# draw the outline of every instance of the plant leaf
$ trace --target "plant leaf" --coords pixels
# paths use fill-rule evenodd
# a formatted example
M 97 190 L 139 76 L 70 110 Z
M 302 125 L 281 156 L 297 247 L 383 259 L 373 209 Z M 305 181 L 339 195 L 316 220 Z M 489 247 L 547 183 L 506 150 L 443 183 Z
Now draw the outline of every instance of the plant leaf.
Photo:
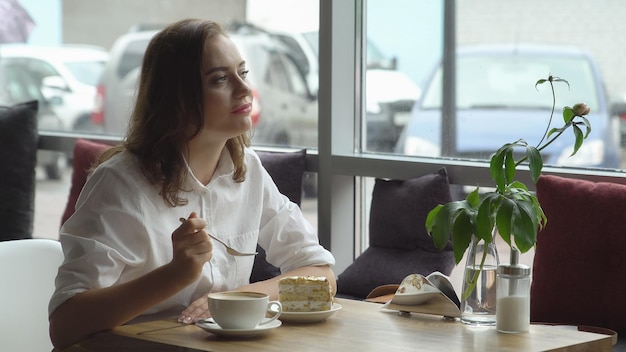
M 573 119 L 575 115 L 573 110 L 571 107 L 567 106 L 563 108 L 563 119 L 566 124 L 570 123 Z
M 586 128 L 586 132 L 584 138 L 585 139 L 587 138 L 591 131 L 591 125 L 589 121 L 586 117 L 582 116 L 579 117 L 584 121 L 577 123 L 580 124 L 584 124 Z
M 460 213 L 465 212 L 471 214 L 473 210 L 466 201 L 455 201 L 442 205 L 438 205 L 430 211 L 427 216 L 425 224 L 427 232 L 430 234 L 436 247 L 442 249 L 446 246 L 451 239 L 453 229 L 457 218 Z
M 493 218 L 492 211 L 493 207 L 499 202 L 500 194 L 491 192 L 484 194 L 478 207 L 478 211 L 476 215 L 475 222 L 476 236 L 481 239 L 488 243 L 492 241 L 492 232 L 494 225 L 495 219 Z
M 479 187 L 477 186 L 474 191 L 470 192 L 466 197 L 466 200 L 469 204 L 471 208 L 477 208 L 480 198 L 479 191 Z
M 503 173 L 503 168 L 504 160 L 507 150 L 507 144 L 498 150 L 491 158 L 490 163 L 490 171 L 492 179 L 496 182 L 497 189 L 504 189 L 505 185 L 505 176 Z
M 537 217 L 535 209 L 532 202 L 520 201 L 515 203 L 516 209 L 513 220 L 515 243 L 520 252 L 523 253 L 527 252 L 533 246 L 536 241 L 537 231 Z
M 515 177 L 516 171 L 515 164 L 515 160 L 513 154 L 513 148 L 509 148 L 506 152 L 505 157 L 505 164 L 504 162 L 506 180 L 506 184 L 509 184 Z
M 526 150 L 526 155 L 529 162 L 529 169 L 531 178 L 535 184 L 537 182 L 539 177 L 541 173 L 543 166 L 543 161 L 541 155 L 539 151 L 535 146 L 527 145 Z
M 461 261 L 466 251 L 469 246 L 474 230 L 473 226 L 471 222 L 471 218 L 469 214 L 463 211 L 459 213 L 455 220 L 453 230 L 453 250 L 455 259 L 457 264 Z
M 451 236 L 450 229 L 451 215 L 448 206 L 447 208 L 443 205 L 438 205 L 433 209 L 431 210 L 427 216 L 426 225 L 426 230 L 431 236 L 436 247 L 442 250 L 449 241 Z
M 582 145 L 585 138 L 581 129 L 575 124 L 572 127 L 573 132 L 575 137 L 574 149 L 570 157 L 576 154 L 579 149 Z
M 548 80 L 544 79 L 540 79 L 536 82 L 535 87 L 538 90 L 537 86 L 546 82 Z
M 501 238 L 510 246 L 511 242 L 510 237 L 512 229 L 512 216 L 515 205 L 513 201 L 507 198 L 503 198 L 502 200 L 496 216 L 496 225 Z

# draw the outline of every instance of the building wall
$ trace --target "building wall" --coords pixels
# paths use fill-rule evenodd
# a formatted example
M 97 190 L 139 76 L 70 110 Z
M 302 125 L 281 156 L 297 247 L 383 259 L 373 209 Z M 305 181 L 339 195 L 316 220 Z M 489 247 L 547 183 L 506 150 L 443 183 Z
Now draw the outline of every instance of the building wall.
M 194 17 L 214 20 L 224 24 L 236 20 L 240 21 L 246 18 L 246 0 L 102 0 L 63 0 L 62 5 L 63 20 L 62 30 L 64 43 L 80 43 L 97 45 L 109 49 L 116 38 L 135 26 L 140 25 L 161 26 L 183 18 Z M 158 11 L 155 10 L 154 4 L 158 4 Z

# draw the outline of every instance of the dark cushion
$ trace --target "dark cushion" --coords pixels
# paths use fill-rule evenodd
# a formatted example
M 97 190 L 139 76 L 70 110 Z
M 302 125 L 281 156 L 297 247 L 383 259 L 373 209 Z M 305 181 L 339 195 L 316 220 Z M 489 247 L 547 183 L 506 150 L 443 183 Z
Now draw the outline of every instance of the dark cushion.
M 0 240 L 22 239 L 31 238 L 34 224 L 34 208 L 35 194 L 36 160 L 38 140 L 37 123 L 38 101 L 33 101 L 14 105 L 10 107 L 0 107 L 0 163 L 1 167 L 0 184 Z
M 303 178 L 305 169 L 306 155 L 306 149 L 295 152 L 284 153 L 257 151 L 263 165 L 275 182 L 280 192 L 287 196 L 290 200 L 298 205 L 301 204 Z M 280 269 L 267 262 L 265 251 L 261 246 L 257 245 L 257 254 L 250 279 L 250 283 L 266 280 L 272 278 L 281 274 Z
M 450 274 L 455 264 L 451 245 L 440 251 L 435 246 L 425 227 L 426 215 L 437 205 L 451 201 L 450 189 L 446 170 L 441 168 L 438 172 L 407 180 L 390 180 L 376 179 L 371 199 L 369 232 L 370 245 L 359 257 L 338 276 L 338 294 L 342 296 L 363 299 L 376 287 L 387 284 L 399 284 L 406 276 L 417 273 L 425 276 L 436 270 L 446 275 Z
M 626 301 L 624 297 L 626 282 L 623 277 L 626 270 L 626 185 L 594 182 L 544 175 L 537 182 L 537 196 L 548 220 L 546 225 L 538 235 L 532 271 L 531 296 L 531 321 L 598 326 L 626 333 Z
M 76 202 L 83 187 L 86 181 L 88 172 L 92 165 L 101 154 L 112 146 L 105 144 L 78 138 L 76 141 L 73 152 L 73 167 L 71 184 L 67 204 L 61 220 L 61 225 L 74 213 Z
M 306 149 L 294 152 L 273 152 L 257 151 L 263 165 L 273 179 L 281 193 L 288 197 L 291 201 L 300 206 L 303 190 L 303 179 L 306 161 Z

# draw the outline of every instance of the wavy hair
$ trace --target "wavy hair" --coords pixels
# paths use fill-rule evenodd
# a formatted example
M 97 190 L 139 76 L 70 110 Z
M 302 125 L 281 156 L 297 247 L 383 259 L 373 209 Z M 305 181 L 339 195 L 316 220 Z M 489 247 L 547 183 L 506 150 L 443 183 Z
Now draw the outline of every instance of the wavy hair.
M 188 142 L 202 131 L 204 124 L 201 71 L 206 40 L 217 35 L 227 35 L 220 25 L 211 21 L 195 19 L 185 19 L 172 24 L 156 34 L 150 42 L 144 55 L 137 94 L 137 99 L 130 120 L 126 136 L 121 144 L 110 149 L 101 155 L 98 164 L 125 150 L 137 156 L 142 172 L 150 183 L 160 187 L 160 194 L 165 202 L 172 207 L 186 204 L 187 200 L 179 196 L 189 172 L 183 157 Z M 235 167 L 233 178 L 234 182 L 242 182 L 245 178 L 246 169 L 244 161 L 245 148 L 251 145 L 248 133 L 227 140 L 226 146 L 233 160 Z

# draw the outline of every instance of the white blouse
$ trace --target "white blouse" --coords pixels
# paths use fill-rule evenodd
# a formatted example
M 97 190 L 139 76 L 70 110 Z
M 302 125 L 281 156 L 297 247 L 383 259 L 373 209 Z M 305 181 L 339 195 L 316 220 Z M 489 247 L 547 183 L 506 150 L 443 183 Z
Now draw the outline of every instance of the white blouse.
M 316 232 L 303 216 L 298 206 L 281 194 L 253 150 L 247 149 L 245 154 L 246 172 L 245 182 L 236 183 L 233 179 L 234 165 L 226 148 L 222 154 L 216 171 L 208 185 L 203 185 L 191 173 L 181 196 L 189 201 L 185 206 L 169 207 L 159 194 L 160 188 L 150 185 L 142 174 L 135 156 L 127 152 L 120 153 L 98 167 L 86 183 L 76 203 L 76 211 L 61 228 L 60 237 L 65 259 L 58 272 L 55 291 L 48 306 L 50 314 L 63 302 L 78 293 L 86 290 L 111 286 L 132 280 L 170 262 L 172 258 L 171 233 L 181 225 L 179 218 L 187 218 L 192 211 L 207 221 L 209 232 L 239 251 L 254 252 L 258 244 L 266 250 L 267 261 L 286 272 L 302 266 L 335 264 L 334 256 L 320 245 Z M 227 254 L 223 246 L 214 242 L 212 259 L 204 265 L 202 275 L 193 283 L 173 296 L 150 309 L 145 314 L 184 309 L 192 302 L 206 293 L 233 289 L 248 284 L 255 257 L 237 257 Z

